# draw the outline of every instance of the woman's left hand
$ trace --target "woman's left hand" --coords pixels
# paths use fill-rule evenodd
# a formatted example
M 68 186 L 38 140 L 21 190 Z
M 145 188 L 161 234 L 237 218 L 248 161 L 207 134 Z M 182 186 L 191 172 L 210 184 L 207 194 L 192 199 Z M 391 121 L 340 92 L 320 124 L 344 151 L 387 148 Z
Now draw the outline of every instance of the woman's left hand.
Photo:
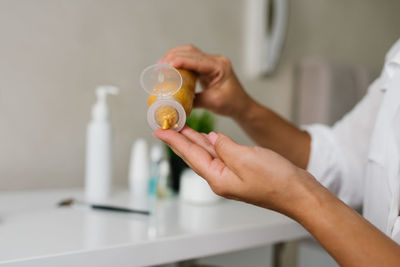
M 186 126 L 181 132 L 170 130 L 158 130 L 154 132 L 155 136 L 163 141 L 197 173 L 205 179 L 216 194 L 228 198 L 242 201 L 278 211 L 290 216 L 294 214 L 299 207 L 301 200 L 305 199 L 307 188 L 304 183 L 315 183 L 319 185 L 309 173 L 297 167 L 281 156 L 270 150 L 255 146 L 245 146 L 237 144 L 229 137 L 219 133 L 201 134 Z

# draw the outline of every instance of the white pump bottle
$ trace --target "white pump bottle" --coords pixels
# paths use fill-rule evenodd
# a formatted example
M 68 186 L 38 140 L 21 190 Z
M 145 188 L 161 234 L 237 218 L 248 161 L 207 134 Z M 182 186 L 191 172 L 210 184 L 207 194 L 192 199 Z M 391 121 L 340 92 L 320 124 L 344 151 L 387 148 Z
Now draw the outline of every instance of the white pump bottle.
M 112 86 L 99 86 L 96 88 L 97 102 L 92 109 L 92 119 L 89 123 L 87 128 L 86 159 L 85 188 L 85 197 L 87 201 L 94 202 L 101 201 L 109 197 L 111 191 L 112 175 L 112 134 L 111 125 L 109 119 L 109 109 L 106 102 L 106 98 L 109 93 L 115 95 L 119 93 L 119 88 Z

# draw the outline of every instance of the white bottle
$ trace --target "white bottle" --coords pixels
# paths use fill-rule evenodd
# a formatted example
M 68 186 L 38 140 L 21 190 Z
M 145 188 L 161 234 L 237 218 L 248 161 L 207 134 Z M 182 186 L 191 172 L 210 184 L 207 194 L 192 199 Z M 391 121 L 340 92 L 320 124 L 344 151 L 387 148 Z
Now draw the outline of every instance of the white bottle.
M 169 162 L 165 159 L 162 159 L 159 166 L 160 175 L 159 180 L 157 187 L 157 193 L 159 198 L 163 198 L 167 197 L 171 195 L 171 191 L 168 184 L 168 179 L 170 172 L 170 166 Z
M 85 189 L 85 197 L 87 201 L 96 202 L 101 201 L 109 197 L 111 191 L 112 173 L 112 135 L 111 126 L 109 120 L 109 110 L 106 101 L 107 94 L 117 95 L 119 91 L 118 87 L 110 86 L 100 86 L 96 88 L 97 102 L 92 109 L 92 119 L 89 123 L 87 129 L 86 158 Z
M 157 191 L 160 174 L 160 163 L 163 157 L 163 149 L 161 145 L 160 144 L 156 144 L 151 147 L 150 156 L 150 160 L 149 181 L 149 190 L 148 192 L 150 197 L 156 197 L 157 195 Z
M 148 149 L 147 142 L 143 139 L 137 139 L 135 143 L 132 145 L 131 154 L 129 174 L 129 185 L 131 194 L 134 199 L 140 201 L 146 201 L 148 193 L 149 175 L 149 166 Z

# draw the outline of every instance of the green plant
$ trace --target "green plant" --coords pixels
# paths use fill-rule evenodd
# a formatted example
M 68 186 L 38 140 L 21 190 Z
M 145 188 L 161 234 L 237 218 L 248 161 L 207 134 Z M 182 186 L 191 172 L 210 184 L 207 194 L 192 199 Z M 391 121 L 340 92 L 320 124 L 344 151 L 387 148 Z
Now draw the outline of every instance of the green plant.
M 202 111 L 198 110 L 194 110 L 187 120 L 186 124 L 193 129 L 199 132 L 208 133 L 214 130 L 215 121 L 214 116 L 211 112 L 203 110 Z

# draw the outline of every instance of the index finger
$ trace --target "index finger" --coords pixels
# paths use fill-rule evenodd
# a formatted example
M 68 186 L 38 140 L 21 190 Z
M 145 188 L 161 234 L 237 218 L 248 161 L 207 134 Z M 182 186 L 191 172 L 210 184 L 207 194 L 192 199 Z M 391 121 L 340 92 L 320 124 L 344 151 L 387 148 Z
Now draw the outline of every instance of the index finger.
M 189 140 L 186 136 L 173 130 L 163 130 L 159 129 L 154 132 L 154 136 L 160 139 L 168 145 L 174 150 L 175 150 L 181 155 L 183 160 L 196 172 L 201 176 L 206 176 L 209 174 L 208 171 L 213 159 L 212 155 L 203 148 Z

